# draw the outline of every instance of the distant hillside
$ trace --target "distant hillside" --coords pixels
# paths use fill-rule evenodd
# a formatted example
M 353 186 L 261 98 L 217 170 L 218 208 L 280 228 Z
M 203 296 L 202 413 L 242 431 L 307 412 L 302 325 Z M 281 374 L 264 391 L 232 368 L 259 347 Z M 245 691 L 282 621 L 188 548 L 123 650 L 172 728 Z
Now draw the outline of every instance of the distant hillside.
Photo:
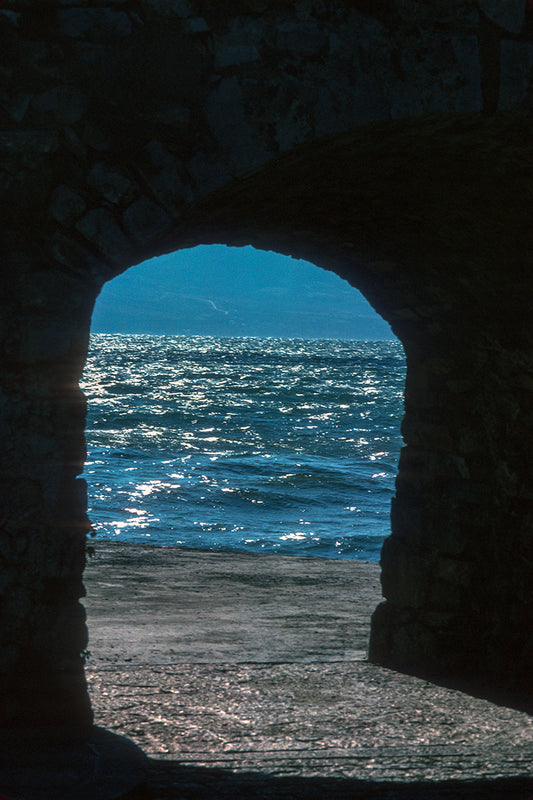
M 394 339 L 387 323 L 377 315 L 361 294 L 336 275 L 306 262 L 251 248 L 229 248 L 222 246 L 204 246 L 158 258 L 132 268 L 105 286 L 98 300 L 93 318 L 92 331 L 97 332 L 213 335 L 218 336 L 279 336 L 313 338 Z

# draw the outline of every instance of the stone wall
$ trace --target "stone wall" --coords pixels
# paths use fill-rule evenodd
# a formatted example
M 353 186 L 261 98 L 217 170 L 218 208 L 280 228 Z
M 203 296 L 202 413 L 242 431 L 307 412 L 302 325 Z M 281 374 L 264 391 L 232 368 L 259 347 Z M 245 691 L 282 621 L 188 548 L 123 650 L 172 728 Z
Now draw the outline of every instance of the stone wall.
M 529 314 L 531 242 L 531 75 L 533 52 L 525 6 L 510 0 L 505 14 L 491 2 L 402 0 L 325 2 L 166 0 L 87 2 L 7 0 L 1 6 L 0 175 L 2 210 L 0 428 L 2 432 L 0 593 L 2 698 L 0 724 L 90 723 L 91 713 L 84 686 L 82 654 L 87 640 L 81 598 L 87 519 L 83 478 L 85 407 L 78 385 L 85 357 L 92 305 L 104 281 L 143 259 L 195 243 L 253 244 L 304 257 L 340 274 L 363 291 L 404 342 L 408 361 L 404 439 L 390 538 L 383 552 L 383 586 L 387 602 L 375 612 L 372 657 L 403 669 L 482 680 L 499 689 L 504 681 L 524 694 L 532 655 L 522 643 L 531 622 L 527 599 L 531 590 L 530 434 L 532 374 Z M 513 651 L 513 675 L 501 658 L 502 647 Z

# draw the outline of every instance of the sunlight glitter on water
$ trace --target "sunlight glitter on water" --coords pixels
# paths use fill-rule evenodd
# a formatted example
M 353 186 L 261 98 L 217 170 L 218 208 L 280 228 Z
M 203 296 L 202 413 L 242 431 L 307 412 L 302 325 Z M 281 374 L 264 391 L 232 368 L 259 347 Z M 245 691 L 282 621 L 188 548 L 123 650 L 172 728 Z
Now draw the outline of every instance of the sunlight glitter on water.
M 95 336 L 83 383 L 89 404 L 87 477 L 90 495 L 90 516 L 99 535 L 141 541 L 149 535 L 153 542 L 206 548 L 241 549 L 348 557 L 376 558 L 388 528 L 388 515 L 401 439 L 399 431 L 404 377 L 404 354 L 398 342 L 371 343 L 288 340 L 224 340 L 195 337 L 110 336 Z M 302 525 L 308 532 L 301 538 Z

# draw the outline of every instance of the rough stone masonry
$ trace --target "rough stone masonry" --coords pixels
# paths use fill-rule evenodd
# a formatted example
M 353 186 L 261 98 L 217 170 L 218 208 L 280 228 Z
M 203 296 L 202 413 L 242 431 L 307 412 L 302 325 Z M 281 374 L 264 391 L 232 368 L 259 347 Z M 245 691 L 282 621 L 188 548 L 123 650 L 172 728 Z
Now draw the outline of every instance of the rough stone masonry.
M 404 343 L 408 364 L 402 451 L 390 530 L 382 555 L 383 602 L 373 616 L 370 656 L 381 663 L 440 679 L 471 682 L 488 693 L 512 692 L 522 705 L 531 701 L 533 582 L 531 407 L 533 380 L 531 312 L 532 99 L 533 50 L 531 8 L 525 0 L 332 0 L 230 0 L 4 0 L 0 7 L 1 370 L 0 551 L 0 726 L 68 724 L 82 728 L 92 721 L 82 664 L 88 633 L 81 603 L 88 521 L 83 471 L 85 402 L 78 385 L 86 353 L 93 304 L 104 282 L 141 260 L 198 243 L 250 244 L 308 259 L 343 276 L 363 292 Z

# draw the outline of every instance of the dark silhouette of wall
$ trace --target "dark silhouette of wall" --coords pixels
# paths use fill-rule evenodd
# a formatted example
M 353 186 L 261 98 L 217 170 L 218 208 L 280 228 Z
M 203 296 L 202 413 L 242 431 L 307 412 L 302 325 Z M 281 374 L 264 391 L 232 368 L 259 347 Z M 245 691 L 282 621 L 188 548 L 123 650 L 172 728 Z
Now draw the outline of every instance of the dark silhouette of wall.
M 87 635 L 81 597 L 88 522 L 83 478 L 85 403 L 78 384 L 85 358 L 93 303 L 104 281 L 146 258 L 198 243 L 252 244 L 305 258 L 343 276 L 364 293 L 404 343 L 408 365 L 403 449 L 392 511 L 392 532 L 382 552 L 384 602 L 374 615 L 370 655 L 376 661 L 441 679 L 470 681 L 486 692 L 512 691 L 527 703 L 531 665 L 531 450 L 532 333 L 531 328 L 531 75 L 533 51 L 525 2 L 392 0 L 383 3 L 243 0 L 223 4 L 201 0 L 138 0 L 135 4 L 7 0 L 0 10 L 3 88 L 0 94 L 0 183 L 2 210 L 0 428 L 2 432 L 0 548 L 1 724 L 91 724 L 91 712 L 82 671 Z

